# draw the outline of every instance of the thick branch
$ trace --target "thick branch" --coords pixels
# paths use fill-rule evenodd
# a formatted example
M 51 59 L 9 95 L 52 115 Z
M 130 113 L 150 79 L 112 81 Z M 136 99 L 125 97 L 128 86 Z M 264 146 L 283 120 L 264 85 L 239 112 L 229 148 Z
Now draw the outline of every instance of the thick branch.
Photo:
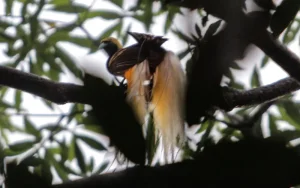
M 271 142 L 266 140 L 243 140 L 236 143 L 220 143 L 216 146 L 206 147 L 203 152 L 199 153 L 195 160 L 189 160 L 182 162 L 163 166 L 147 167 L 134 167 L 118 172 L 99 175 L 83 179 L 76 180 L 53 186 L 52 188 L 80 188 L 87 187 L 91 188 L 124 187 L 153 187 L 157 188 L 164 187 L 178 187 L 178 185 L 183 185 L 186 187 L 219 187 L 223 186 L 246 187 L 259 187 L 263 185 L 271 188 L 273 184 L 276 187 L 286 187 L 295 185 L 300 183 L 298 172 L 300 167 L 299 158 L 292 150 L 286 148 L 284 143 Z
M 0 84 L 13 88 L 17 89 L 36 95 L 58 104 L 63 104 L 71 102 L 75 103 L 79 103 L 90 104 L 90 98 L 86 94 L 86 87 L 68 83 L 60 83 L 49 80 L 32 74 L 23 72 L 9 67 L 0 66 Z M 271 101 L 290 93 L 300 89 L 300 86 L 295 79 L 291 78 L 286 78 L 271 84 L 246 91 L 243 91 L 231 88 L 224 87 L 223 92 L 223 101 L 216 105 L 221 108 L 226 110 L 230 110 L 236 107 L 256 105 L 269 101 Z
M 295 79 L 291 78 L 285 78 L 274 83 L 264 86 L 245 91 L 243 91 L 231 88 L 224 87 L 223 94 L 223 95 L 225 102 L 221 104 L 217 105 L 221 108 L 227 110 L 231 110 L 236 107 L 246 106 L 257 105 L 266 102 L 274 100 L 287 94 L 289 94 L 300 89 L 300 85 Z
M 9 67 L 0 66 L 0 85 L 2 85 L 21 90 L 38 96 L 58 104 L 63 104 L 71 102 L 82 103 L 88 104 L 89 102 L 88 96 L 86 98 L 84 87 L 78 85 L 67 83 L 60 83 L 49 80 L 32 74 L 23 72 Z
M 299 57 L 289 50 L 286 46 L 282 44 L 274 37 L 267 31 L 263 31 L 265 32 L 261 32 L 257 38 L 253 40 L 253 43 L 257 46 L 263 51 L 291 76 L 295 78 L 299 81 L 300 81 L 300 61 Z

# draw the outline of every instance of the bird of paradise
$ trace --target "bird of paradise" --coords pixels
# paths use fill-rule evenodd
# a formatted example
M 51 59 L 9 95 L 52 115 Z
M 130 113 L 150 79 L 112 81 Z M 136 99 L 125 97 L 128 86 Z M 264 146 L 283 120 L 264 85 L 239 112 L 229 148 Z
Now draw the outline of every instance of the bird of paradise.
M 119 41 L 112 37 L 104 38 L 99 46 L 105 50 L 109 57 L 107 61 L 107 68 L 110 73 L 114 75 L 123 77 L 127 83 L 126 99 L 134 111 L 137 118 L 141 125 L 146 125 L 147 119 L 147 114 L 152 113 L 154 121 L 155 133 L 157 136 L 161 136 L 165 159 L 167 160 L 169 153 L 173 154 L 176 146 L 181 146 L 185 140 L 184 127 L 184 106 L 185 88 L 186 84 L 185 75 L 178 57 L 172 52 L 164 49 L 160 46 L 169 39 L 157 36 L 132 32 L 128 32 L 137 42 L 136 44 L 123 48 Z

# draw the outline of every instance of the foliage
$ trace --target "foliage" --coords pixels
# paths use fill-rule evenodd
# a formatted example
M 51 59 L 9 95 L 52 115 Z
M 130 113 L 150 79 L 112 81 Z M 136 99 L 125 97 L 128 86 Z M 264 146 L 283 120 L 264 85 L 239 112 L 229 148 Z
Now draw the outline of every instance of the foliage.
M 218 28 L 221 22 L 213 22 L 207 31 L 203 32 L 207 27 L 205 25 L 195 24 L 194 34 L 187 34 L 179 29 L 175 29 L 173 24 L 177 16 L 183 14 L 180 8 L 173 6 L 167 7 L 161 6 L 159 1 L 138 0 L 135 6 L 124 9 L 125 0 L 112 0 L 108 3 L 118 10 L 100 9 L 91 9 L 91 6 L 67 0 L 34 1 L 30 0 L 8 0 L 5 4 L 5 15 L 1 16 L 0 23 L 0 43 L 6 45 L 5 54 L 9 60 L 1 64 L 3 65 L 21 69 L 37 75 L 43 76 L 55 81 L 59 81 L 62 75 L 69 73 L 82 81 L 82 73 L 70 51 L 63 46 L 68 43 L 86 49 L 91 53 L 96 52 L 100 39 L 113 35 L 120 39 L 123 44 L 127 44 L 128 38 L 126 31 L 131 29 L 132 24 L 128 24 L 128 20 L 133 20 L 143 25 L 145 31 L 149 32 L 154 23 L 153 21 L 164 14 L 166 18 L 162 26 L 165 33 L 172 33 L 181 40 L 188 44 L 188 48 L 177 54 L 183 60 L 187 61 L 187 70 L 195 55 L 195 41 L 213 34 Z M 2 164 L 4 158 L 9 156 L 12 158 L 33 150 L 36 145 L 40 146 L 27 160 L 29 166 L 34 166 L 34 171 L 47 178 L 49 182 L 53 181 L 55 173 L 63 181 L 69 180 L 71 176 L 84 177 L 101 173 L 108 169 L 113 160 L 105 159 L 97 166 L 94 158 L 87 159 L 82 146 L 87 146 L 103 154 L 110 148 L 98 138 L 102 132 L 101 127 L 94 124 L 86 113 L 88 106 L 81 104 L 71 104 L 68 113 L 59 114 L 57 122 L 43 125 L 37 124 L 30 120 L 30 116 L 22 106 L 24 94 L 20 91 L 14 92 L 14 103 L 7 102 L 4 98 L 9 94 L 9 89 L 5 87 L 0 87 L 0 106 L 2 115 L 0 117 L 0 136 L 3 147 L 3 152 L 0 156 Z M 280 100 L 258 120 L 253 128 L 254 136 L 264 137 L 263 126 L 267 128 L 271 136 L 283 136 L 288 142 L 300 138 L 300 103 L 292 96 Z M 195 154 L 195 150 L 200 151 L 207 140 L 216 135 L 222 139 L 229 140 L 238 140 L 244 137 L 244 132 L 232 128 L 226 125 L 241 123 L 249 118 L 249 114 L 256 113 L 256 107 L 239 108 L 231 113 L 220 112 L 221 119 L 211 118 L 198 125 L 195 136 L 200 136 L 200 140 L 196 142 L 196 148 L 192 149 L 193 142 L 187 145 L 183 154 L 183 158 L 191 158 Z M 271 28 L 277 35 L 281 34 L 280 41 L 287 45 L 299 38 L 300 18 L 294 18 L 298 10 L 294 10 L 293 1 L 286 1 L 280 5 L 271 22 Z M 99 18 L 113 23 L 95 37 L 91 35 L 89 30 L 85 27 L 85 23 L 95 18 Z M 270 62 L 266 55 L 259 64 L 262 66 L 254 68 L 250 81 L 251 87 L 261 87 L 261 69 Z M 233 76 L 230 70 L 226 75 L 229 79 L 228 86 L 245 90 L 246 86 Z M 58 15 L 62 13 L 74 18 L 66 22 L 49 18 L 41 15 L 45 12 L 51 12 Z M 24 126 L 20 127 L 11 122 L 11 111 L 17 114 L 28 114 L 23 116 Z M 25 139 L 17 143 L 11 143 L 9 138 L 12 133 L 20 133 L 31 139 Z M 68 125 L 75 123 L 85 133 L 79 133 Z M 45 100 L 41 99 L 48 108 L 54 110 L 55 105 Z M 281 130 L 279 125 L 283 122 L 288 123 L 289 130 Z M 232 62 L 230 68 L 237 70 L 242 70 L 236 62 Z M 205 23 L 208 18 L 199 10 L 198 15 Z M 14 11 L 16 5 L 22 8 L 18 11 Z M 82 35 L 76 35 L 74 31 L 80 31 Z M 105 63 L 106 60 L 100 60 L 99 63 Z M 284 16 L 287 11 L 292 14 Z M 75 165 L 69 165 L 75 162 Z

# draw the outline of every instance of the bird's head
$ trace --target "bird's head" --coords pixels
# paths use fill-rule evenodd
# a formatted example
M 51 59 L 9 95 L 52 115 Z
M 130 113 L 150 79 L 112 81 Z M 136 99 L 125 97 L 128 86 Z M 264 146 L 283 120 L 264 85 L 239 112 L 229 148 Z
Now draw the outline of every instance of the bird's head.
M 106 53 L 110 56 L 111 56 L 115 53 L 120 49 L 122 48 L 122 46 L 120 42 L 115 38 L 111 37 L 107 37 L 107 38 L 102 39 L 99 46 L 99 49 L 104 49 Z

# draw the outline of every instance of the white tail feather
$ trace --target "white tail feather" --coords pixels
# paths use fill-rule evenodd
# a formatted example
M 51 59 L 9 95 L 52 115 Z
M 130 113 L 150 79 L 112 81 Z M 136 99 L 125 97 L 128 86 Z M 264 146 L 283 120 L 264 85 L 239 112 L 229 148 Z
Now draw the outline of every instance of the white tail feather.
M 147 106 L 146 95 L 149 93 L 148 88 L 144 83 L 150 79 L 150 73 L 148 63 L 146 60 L 141 63 L 136 65 L 126 72 L 125 77 L 127 81 L 128 86 L 127 93 L 127 100 L 128 102 L 132 107 L 134 111 L 139 122 L 143 125 L 145 122 L 145 117 L 147 113 Z
M 153 111 L 154 121 L 156 129 L 159 131 L 162 138 L 162 142 L 165 156 L 166 161 L 169 153 L 173 154 L 176 145 L 183 143 L 185 139 L 184 128 L 184 107 L 185 85 L 185 75 L 181 66 L 180 61 L 176 55 L 169 51 L 165 55 L 164 60 L 158 65 L 154 74 L 154 81 L 152 94 L 151 109 L 149 110 Z

